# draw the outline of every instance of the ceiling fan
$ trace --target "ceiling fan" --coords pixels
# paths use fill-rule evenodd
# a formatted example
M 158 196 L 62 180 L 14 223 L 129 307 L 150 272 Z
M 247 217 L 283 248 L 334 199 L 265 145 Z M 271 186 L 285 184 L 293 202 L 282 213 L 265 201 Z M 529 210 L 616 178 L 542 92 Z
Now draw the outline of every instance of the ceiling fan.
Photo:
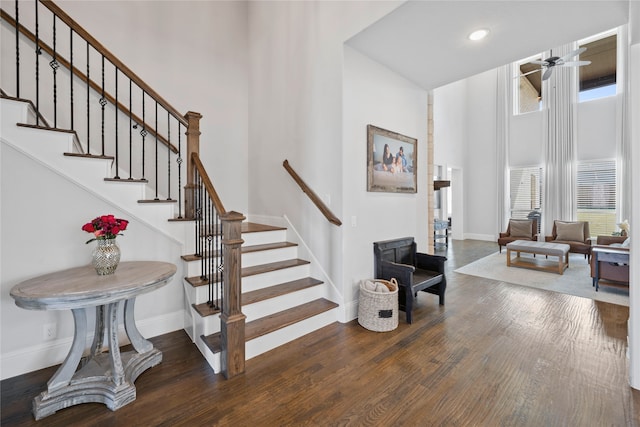
M 541 68 L 522 74 L 521 77 L 540 71 L 545 70 L 542 76 L 542 81 L 549 79 L 551 76 L 555 67 L 560 66 L 582 66 L 591 64 L 591 61 L 567 61 L 567 60 L 580 54 L 586 51 L 587 47 L 582 47 L 571 52 L 561 57 L 553 56 L 552 52 L 550 57 L 542 61 L 538 60 L 528 62 L 531 64 L 541 65 Z

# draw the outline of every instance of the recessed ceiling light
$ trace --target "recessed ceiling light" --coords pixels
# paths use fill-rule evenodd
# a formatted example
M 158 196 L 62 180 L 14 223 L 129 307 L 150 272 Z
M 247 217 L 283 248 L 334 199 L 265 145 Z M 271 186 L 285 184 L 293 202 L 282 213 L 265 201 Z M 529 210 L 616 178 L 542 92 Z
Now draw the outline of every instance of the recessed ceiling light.
M 479 29 L 469 34 L 468 38 L 473 41 L 477 41 L 482 39 L 486 37 L 489 33 L 489 29 Z

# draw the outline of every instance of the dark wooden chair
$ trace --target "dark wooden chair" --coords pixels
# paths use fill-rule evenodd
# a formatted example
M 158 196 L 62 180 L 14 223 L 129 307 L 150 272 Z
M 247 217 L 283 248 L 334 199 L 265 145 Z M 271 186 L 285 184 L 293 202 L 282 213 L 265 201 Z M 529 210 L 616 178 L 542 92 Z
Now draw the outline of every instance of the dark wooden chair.
M 446 285 L 445 268 L 446 257 L 420 253 L 416 252 L 416 243 L 412 237 L 408 237 L 384 241 L 374 242 L 374 258 L 375 278 L 387 280 L 394 278 L 399 282 L 399 309 L 405 311 L 407 323 L 412 323 L 412 312 L 414 301 L 417 297 L 417 292 L 421 291 L 434 294 L 439 296 L 439 304 L 444 306 Z

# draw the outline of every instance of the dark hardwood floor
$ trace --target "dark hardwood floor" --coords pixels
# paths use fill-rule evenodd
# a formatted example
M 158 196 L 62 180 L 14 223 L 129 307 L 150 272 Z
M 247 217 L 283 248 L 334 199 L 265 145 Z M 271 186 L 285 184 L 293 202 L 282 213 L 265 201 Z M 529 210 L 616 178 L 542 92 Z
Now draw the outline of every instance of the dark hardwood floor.
M 449 247 L 447 305 L 439 306 L 435 295 L 420 293 L 412 325 L 405 324 L 402 312 L 398 329 L 381 334 L 363 329 L 357 322 L 337 323 L 248 361 L 244 375 L 228 380 L 214 374 L 186 335 L 180 331 L 151 339 L 164 354 L 164 362 L 141 375 L 137 381 L 137 400 L 113 413 L 102 404 L 85 404 L 65 409 L 36 423 L 30 412 L 32 398 L 38 394 L 55 371 L 54 367 L 1 381 L 1 426 L 35 425 L 52 426 L 90 425 L 95 426 L 215 426 L 349 426 L 632 426 L 639 425 L 640 392 L 629 388 L 626 349 L 628 308 L 577 297 L 461 275 L 452 270 L 498 250 L 495 243 L 455 240 Z

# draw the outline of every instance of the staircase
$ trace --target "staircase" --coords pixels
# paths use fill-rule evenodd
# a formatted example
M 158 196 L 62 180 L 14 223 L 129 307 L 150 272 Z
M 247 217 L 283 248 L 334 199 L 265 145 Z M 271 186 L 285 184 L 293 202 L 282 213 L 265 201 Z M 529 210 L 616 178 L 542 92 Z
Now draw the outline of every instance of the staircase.
M 324 283 L 310 276 L 310 262 L 298 258 L 298 245 L 287 241 L 287 232 L 285 228 L 247 222 L 242 225 L 242 237 L 244 241 L 242 248 L 242 312 L 246 315 L 245 342 L 246 360 L 256 356 L 336 321 L 338 305 L 324 298 L 326 292 Z M 189 276 L 185 280 L 185 297 L 191 309 L 191 325 L 185 324 L 185 329 L 215 371 L 220 372 L 220 357 L 221 349 L 219 312 L 210 310 L 206 303 L 207 297 L 207 286 L 198 275 L 200 258 L 192 255 L 182 257 L 187 266 L 185 270 Z
M 29 126 L 35 122 L 35 113 L 29 103 L 2 97 L 1 103 L 2 142 L 45 165 L 67 179 L 83 187 L 162 233 L 181 243 L 183 248 L 182 266 L 177 273 L 183 272 L 184 304 L 184 329 L 217 374 L 221 371 L 220 313 L 207 307 L 208 286 L 199 276 L 201 258 L 193 255 L 193 221 L 168 221 L 176 216 L 176 203 L 138 203 L 150 189 L 144 182 L 113 182 L 108 179 L 114 175 L 112 159 L 108 158 L 87 158 L 63 155 L 64 152 L 78 152 L 75 134 Z M 245 342 L 246 359 L 252 358 L 336 321 L 338 305 L 325 298 L 328 294 L 327 285 L 310 274 L 310 262 L 298 257 L 298 245 L 287 240 L 287 228 L 243 221 L 242 226 L 241 270 L 242 284 L 242 313 L 246 315 Z

